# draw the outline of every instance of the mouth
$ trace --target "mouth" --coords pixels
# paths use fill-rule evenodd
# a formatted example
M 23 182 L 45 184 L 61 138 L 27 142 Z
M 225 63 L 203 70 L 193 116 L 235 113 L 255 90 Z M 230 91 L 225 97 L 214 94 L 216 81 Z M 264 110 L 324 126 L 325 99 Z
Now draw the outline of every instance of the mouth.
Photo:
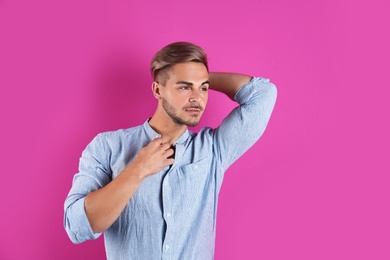
M 200 114 L 201 113 L 201 109 L 189 108 L 187 109 L 185 109 L 185 111 L 191 114 Z
M 192 114 L 200 114 L 203 110 L 204 109 L 200 106 L 197 105 L 195 106 L 186 107 L 184 110 L 189 113 Z

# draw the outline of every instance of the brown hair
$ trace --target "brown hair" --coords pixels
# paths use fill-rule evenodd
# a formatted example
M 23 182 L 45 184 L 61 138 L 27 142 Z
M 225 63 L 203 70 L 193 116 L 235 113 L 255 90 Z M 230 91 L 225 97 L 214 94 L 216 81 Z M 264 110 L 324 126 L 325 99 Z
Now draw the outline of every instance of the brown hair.
M 207 58 L 205 51 L 197 45 L 187 42 L 176 42 L 168 45 L 163 48 L 155 54 L 151 62 L 151 68 L 150 68 L 153 79 L 157 82 L 157 78 L 160 78 L 162 82 L 159 82 L 164 85 L 168 77 L 168 72 L 171 67 L 176 64 L 186 62 L 196 62 L 203 63 L 208 71 L 208 67 Z

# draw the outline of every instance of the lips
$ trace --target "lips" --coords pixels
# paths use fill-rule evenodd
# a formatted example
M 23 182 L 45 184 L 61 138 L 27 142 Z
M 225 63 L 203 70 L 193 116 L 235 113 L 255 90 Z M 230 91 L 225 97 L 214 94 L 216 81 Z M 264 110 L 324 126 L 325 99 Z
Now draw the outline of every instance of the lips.
M 185 111 L 192 114 L 199 114 L 201 111 L 198 109 L 186 109 Z
M 184 110 L 188 112 L 199 112 L 203 111 L 203 107 L 202 107 L 198 105 L 193 105 L 191 106 L 185 107 Z
M 200 109 L 202 108 L 188 108 L 184 110 L 191 115 L 197 116 L 200 115 L 202 110 Z

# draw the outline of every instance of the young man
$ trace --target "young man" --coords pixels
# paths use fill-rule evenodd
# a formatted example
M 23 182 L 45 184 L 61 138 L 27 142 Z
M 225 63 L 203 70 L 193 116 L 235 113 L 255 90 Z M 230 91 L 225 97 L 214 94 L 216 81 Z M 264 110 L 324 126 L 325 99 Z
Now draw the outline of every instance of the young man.
M 257 141 L 265 129 L 271 114 L 276 98 L 276 87 L 265 79 L 230 73 L 209 73 L 206 55 L 200 47 L 190 43 L 178 42 L 166 46 L 156 54 L 152 61 L 151 70 L 154 81 L 152 85 L 153 93 L 159 104 L 153 116 L 142 125 L 132 128 L 99 134 L 86 148 L 80 160 L 79 171 L 74 177 L 73 185 L 65 202 L 65 228 L 71 240 L 75 243 L 97 238 L 104 231 L 105 246 L 108 259 L 213 259 L 215 239 L 218 196 L 225 170 Z M 203 128 L 197 134 L 188 130 L 187 126 L 197 126 L 207 104 L 209 88 L 223 93 L 240 104 L 223 121 L 217 129 Z

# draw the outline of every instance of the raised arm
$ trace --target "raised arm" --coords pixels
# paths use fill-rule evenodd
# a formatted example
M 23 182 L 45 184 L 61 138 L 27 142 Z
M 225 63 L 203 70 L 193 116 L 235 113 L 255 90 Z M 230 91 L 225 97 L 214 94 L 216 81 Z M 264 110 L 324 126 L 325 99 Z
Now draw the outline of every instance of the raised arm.
M 256 142 L 262 135 L 267 125 L 275 103 L 277 94 L 276 87 L 267 79 L 259 77 L 252 77 L 240 74 L 226 73 L 210 73 L 209 78 L 211 89 L 225 93 L 231 99 L 239 104 L 223 121 L 220 126 L 213 131 L 215 147 L 215 156 L 220 159 L 222 169 L 226 169 Z
M 233 73 L 215 72 L 210 72 L 209 74 L 210 88 L 216 91 L 218 91 L 226 94 L 230 99 L 234 100 L 235 95 L 240 88 L 245 84 L 249 82 L 252 78 L 251 76 L 240 74 Z

